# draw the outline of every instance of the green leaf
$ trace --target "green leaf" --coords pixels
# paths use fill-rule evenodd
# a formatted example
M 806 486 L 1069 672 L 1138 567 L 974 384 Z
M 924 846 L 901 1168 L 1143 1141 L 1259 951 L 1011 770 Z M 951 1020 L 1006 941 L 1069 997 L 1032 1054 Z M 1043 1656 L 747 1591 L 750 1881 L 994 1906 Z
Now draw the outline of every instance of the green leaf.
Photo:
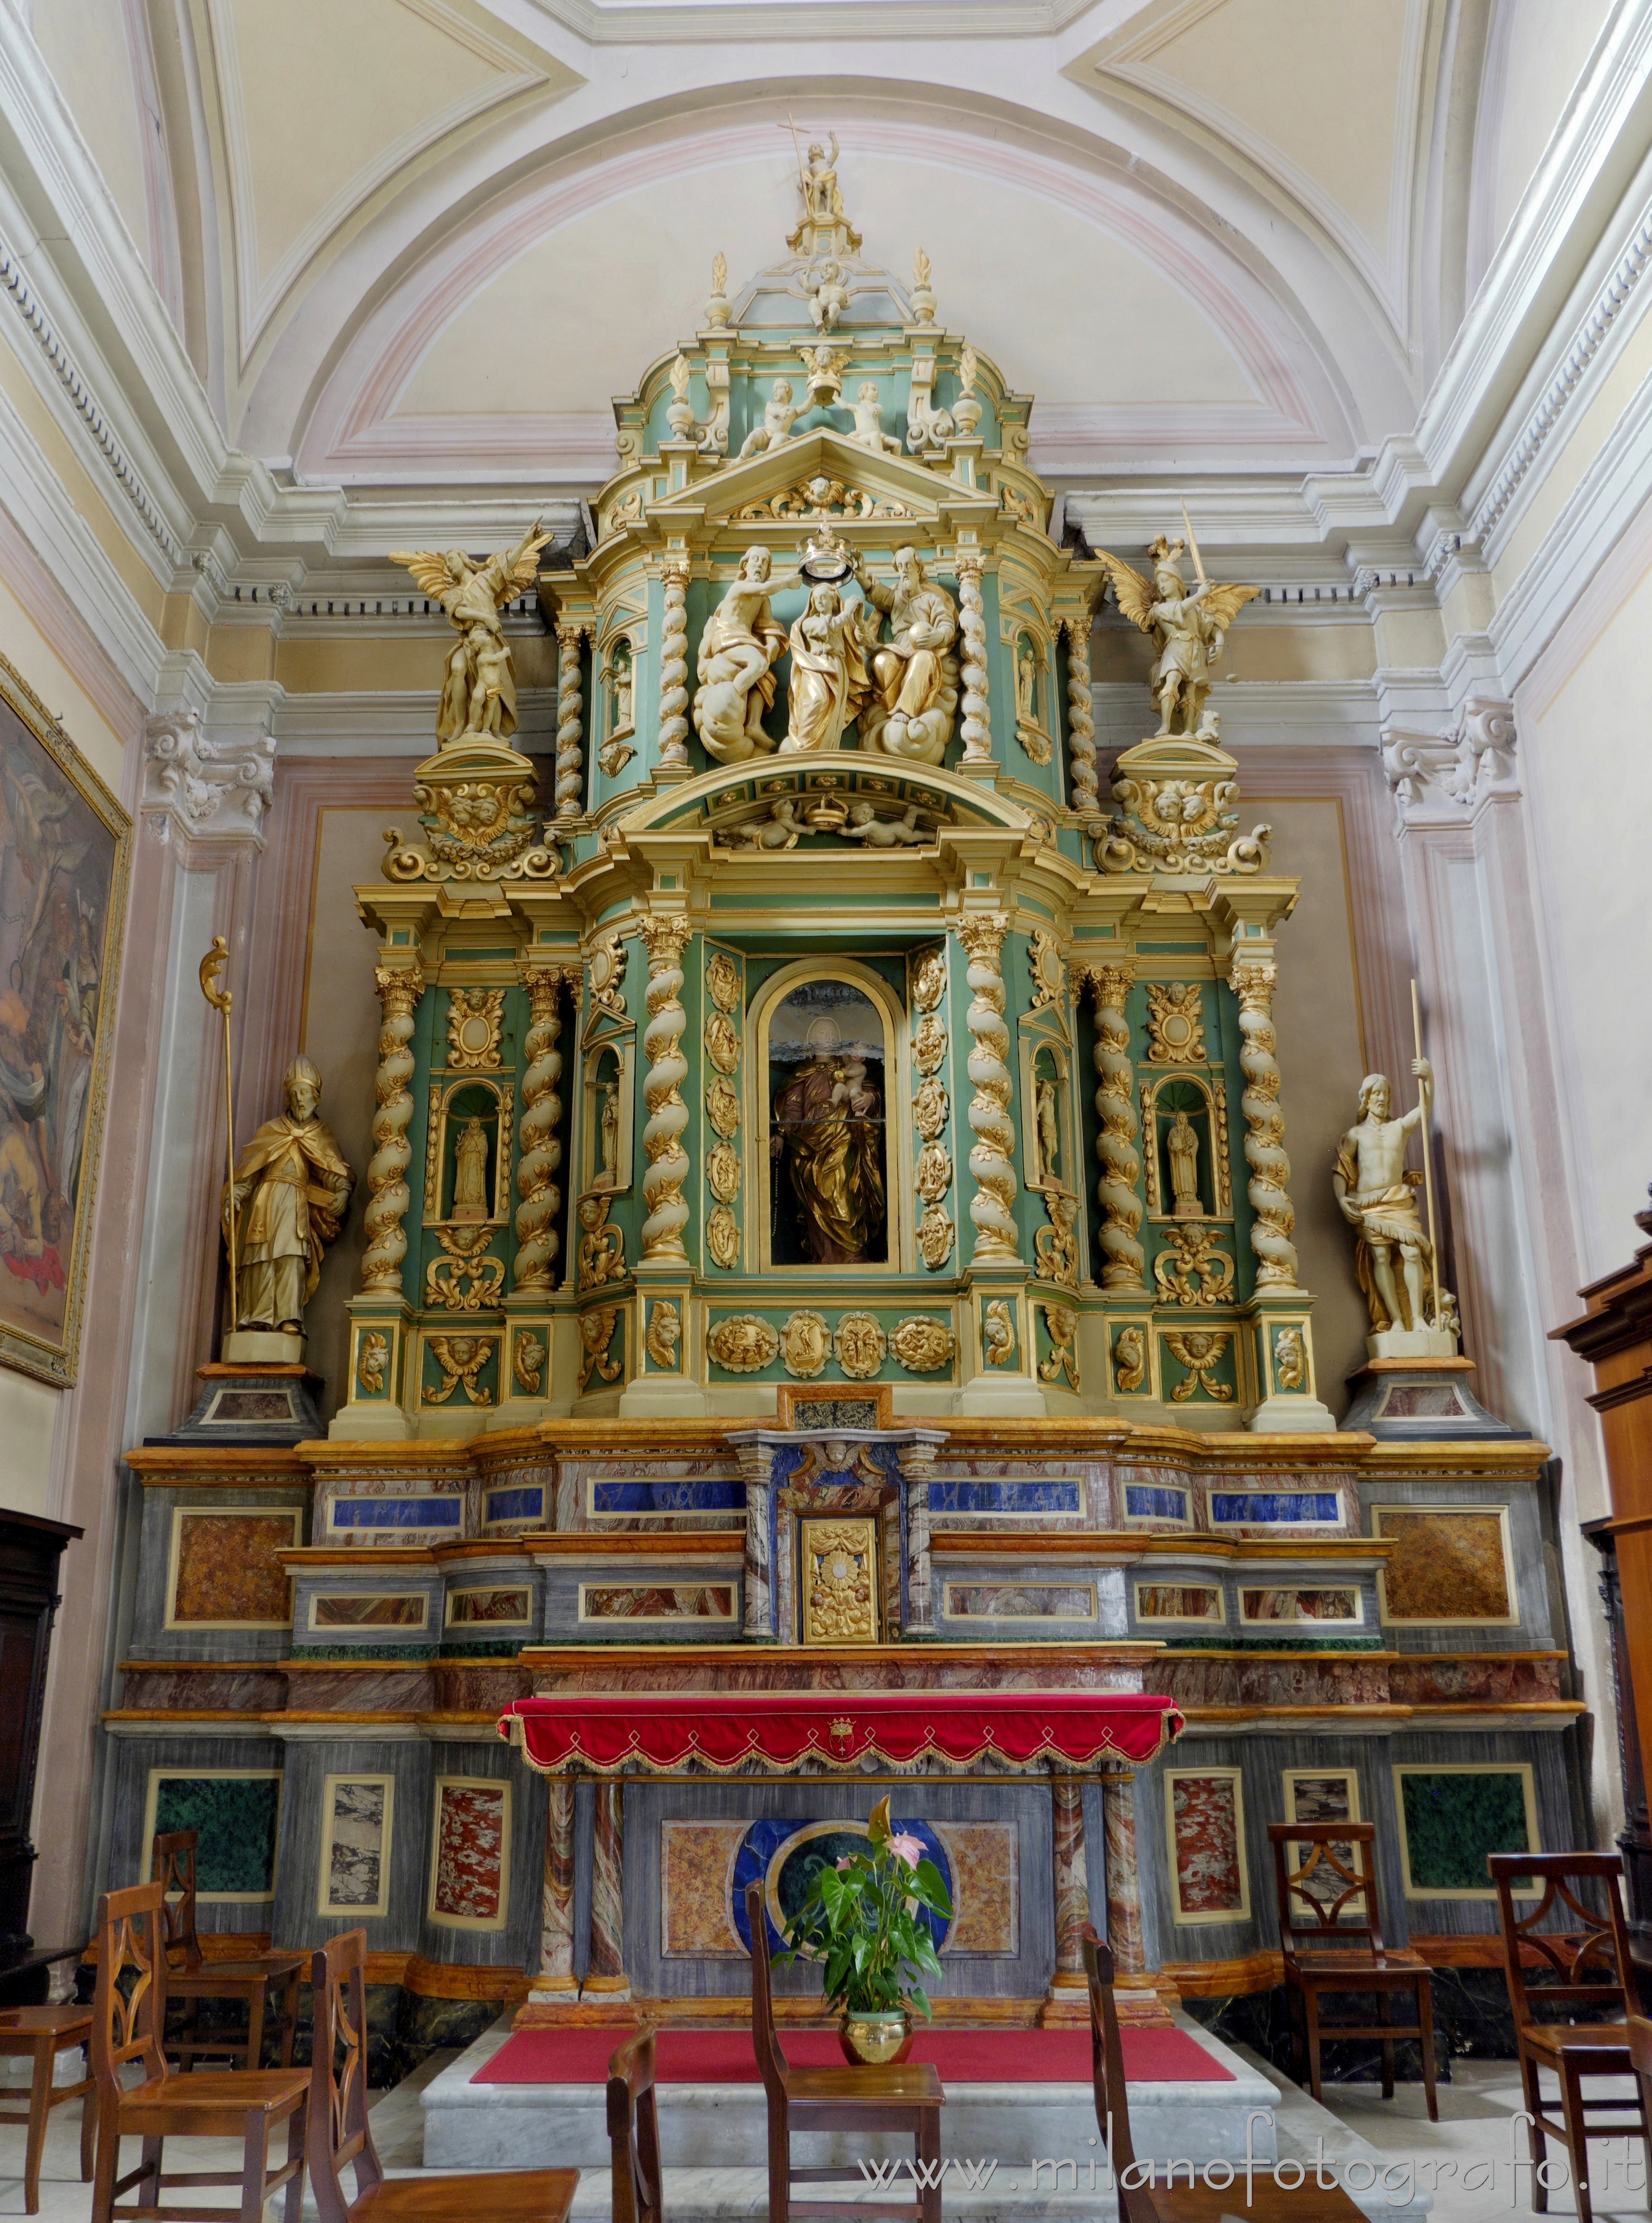
M 911 1987 L 910 1996 L 911 2003 L 920 2012 L 926 2020 L 933 2020 L 930 2001 L 921 1986 L 915 1983 Z

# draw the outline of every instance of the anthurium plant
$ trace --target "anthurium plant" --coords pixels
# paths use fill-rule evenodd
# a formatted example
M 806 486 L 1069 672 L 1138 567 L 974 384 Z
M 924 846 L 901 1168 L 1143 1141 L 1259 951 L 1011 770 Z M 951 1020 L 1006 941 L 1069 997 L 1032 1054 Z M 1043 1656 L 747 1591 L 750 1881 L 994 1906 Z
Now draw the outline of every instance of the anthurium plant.
M 805 1957 L 823 1964 L 825 2000 L 855 2014 L 894 2014 L 910 2005 L 930 2019 L 930 2000 L 917 1977 L 919 1973 L 938 1978 L 943 1974 L 924 1911 L 949 1921 L 953 1910 L 943 1876 L 915 1835 L 893 1831 L 887 1795 L 878 1802 L 869 1818 L 866 1851 L 847 1855 L 819 1871 L 786 1931 L 786 1950 L 775 1957 L 781 1962 Z

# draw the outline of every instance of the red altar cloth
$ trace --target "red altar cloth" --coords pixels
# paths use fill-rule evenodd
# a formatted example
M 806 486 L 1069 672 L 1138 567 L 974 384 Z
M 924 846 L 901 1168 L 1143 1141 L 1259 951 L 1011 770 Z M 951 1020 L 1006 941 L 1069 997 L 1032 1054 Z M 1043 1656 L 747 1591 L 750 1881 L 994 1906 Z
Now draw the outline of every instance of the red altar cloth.
M 1183 1717 L 1173 1699 L 1153 1693 L 1002 1691 L 571 1693 L 515 1700 L 500 1717 L 500 1735 L 520 1746 L 529 1763 L 541 1773 L 677 1773 L 688 1765 L 722 1773 L 755 1762 L 783 1774 L 810 1766 L 854 1767 L 867 1761 L 899 1766 L 932 1757 L 956 1767 L 995 1761 L 1009 1769 L 1087 1770 L 1113 1759 L 1132 1766 L 1150 1763 L 1182 1729 Z

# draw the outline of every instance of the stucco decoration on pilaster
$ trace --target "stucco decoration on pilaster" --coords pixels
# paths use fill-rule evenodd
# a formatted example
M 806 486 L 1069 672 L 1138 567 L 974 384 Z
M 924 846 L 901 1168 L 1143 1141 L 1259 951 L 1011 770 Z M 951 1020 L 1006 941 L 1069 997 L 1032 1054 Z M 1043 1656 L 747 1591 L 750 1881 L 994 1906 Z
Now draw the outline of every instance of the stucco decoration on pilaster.
M 245 840 L 262 851 L 264 816 L 272 801 L 275 740 L 271 734 L 253 734 L 223 746 L 204 732 L 201 714 L 192 708 L 181 708 L 153 714 L 145 722 L 141 810 L 154 838 L 167 842 L 176 834 L 192 840 Z
M 1516 735 L 1511 704 L 1497 697 L 1469 696 L 1459 723 L 1443 733 L 1427 732 L 1394 721 L 1384 726 L 1381 735 L 1384 775 L 1395 803 L 1398 832 L 1415 826 L 1461 824 L 1493 797 L 1513 797 L 1521 793 L 1516 762 Z

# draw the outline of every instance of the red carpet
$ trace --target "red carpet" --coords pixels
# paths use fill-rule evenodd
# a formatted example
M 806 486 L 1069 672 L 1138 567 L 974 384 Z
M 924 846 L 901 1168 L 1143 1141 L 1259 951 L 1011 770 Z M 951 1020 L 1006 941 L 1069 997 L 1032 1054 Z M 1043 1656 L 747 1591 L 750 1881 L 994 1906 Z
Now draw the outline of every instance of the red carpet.
M 974 2031 L 943 2029 L 919 2033 L 911 2058 L 935 2064 L 944 2083 L 1090 2083 L 1092 2041 L 1085 2030 Z M 471 2081 L 514 2085 L 603 2082 L 609 2056 L 627 2033 L 612 2028 L 525 2029 L 514 2033 Z M 663 2031 L 656 2058 L 661 2083 L 741 2083 L 759 2081 L 750 2033 L 743 2030 Z M 1232 2075 L 1183 2030 L 1127 2027 L 1121 2032 L 1127 2079 L 1143 2082 L 1233 2081 Z M 781 2041 L 789 2061 L 796 2067 L 842 2066 L 842 2056 L 834 2031 L 785 2032 Z

